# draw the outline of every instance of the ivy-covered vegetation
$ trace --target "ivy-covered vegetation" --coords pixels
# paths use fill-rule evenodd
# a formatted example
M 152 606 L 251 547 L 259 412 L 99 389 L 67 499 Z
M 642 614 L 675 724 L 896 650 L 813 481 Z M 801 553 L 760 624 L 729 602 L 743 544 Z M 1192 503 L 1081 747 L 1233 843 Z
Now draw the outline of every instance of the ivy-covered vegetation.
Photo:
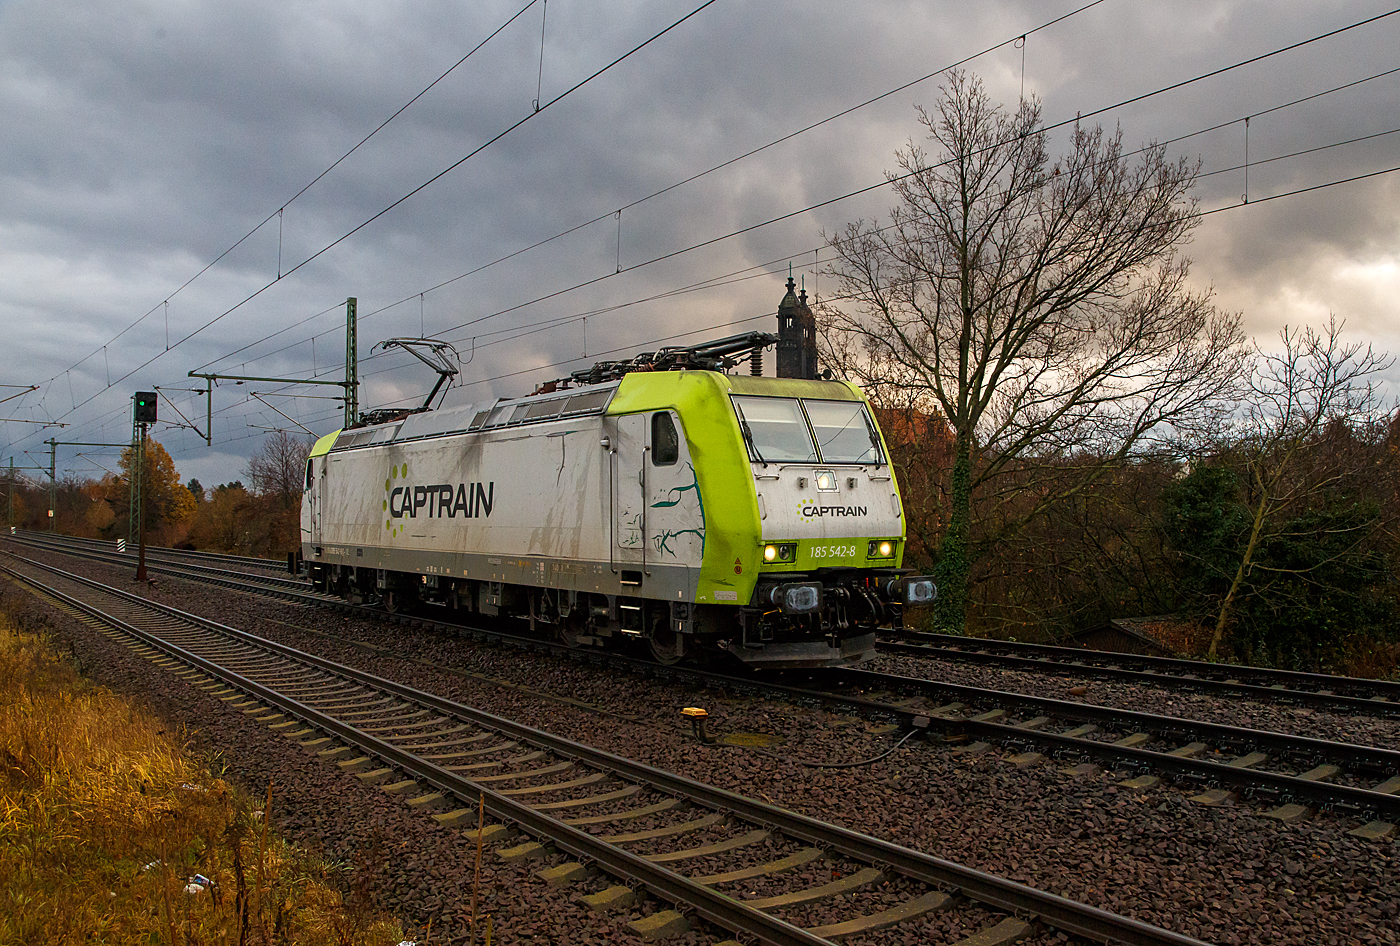
M 1157 456 L 1122 461 L 1092 485 L 1065 489 L 1065 495 L 1027 518 L 1021 516 L 1048 491 L 1075 485 L 1081 474 L 1074 460 L 1062 461 L 1063 477 L 1055 479 L 1040 460 L 1032 484 L 1008 483 L 1000 492 L 975 498 L 968 634 L 1058 642 L 1117 618 L 1164 617 L 1177 631 L 1167 645 L 1192 656 L 1207 657 L 1211 636 L 1255 528 L 1256 492 L 1237 444 L 1223 440 L 1189 460 Z M 1259 525 L 1254 551 L 1234 593 L 1217 658 L 1299 670 L 1391 676 L 1400 662 L 1400 562 L 1395 530 L 1400 514 L 1400 418 L 1400 412 L 1384 423 L 1335 423 L 1296 450 L 1293 473 L 1296 501 Z M 938 559 L 941 518 L 947 502 L 946 436 L 911 436 L 938 426 L 925 415 L 911 422 L 907 410 L 880 412 L 909 515 L 908 566 L 929 570 Z

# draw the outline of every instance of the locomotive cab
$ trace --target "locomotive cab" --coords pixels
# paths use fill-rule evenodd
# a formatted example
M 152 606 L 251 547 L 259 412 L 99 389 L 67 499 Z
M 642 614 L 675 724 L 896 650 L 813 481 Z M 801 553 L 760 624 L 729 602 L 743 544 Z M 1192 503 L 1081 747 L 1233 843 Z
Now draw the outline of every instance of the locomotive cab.
M 902 564 L 905 529 L 897 485 L 876 421 L 860 389 L 844 382 L 737 376 L 708 372 L 681 371 L 626 376 L 609 411 L 620 411 L 616 462 L 627 472 L 618 476 L 614 523 L 632 551 L 630 561 L 651 565 L 636 577 L 643 596 L 655 595 L 657 564 L 700 557 L 689 596 L 676 592 L 695 606 L 668 631 L 681 636 L 676 650 L 712 643 L 751 665 L 775 668 L 851 665 L 874 657 L 876 626 L 901 623 L 903 604 L 930 601 L 935 591 L 931 579 L 906 576 Z M 656 461 L 674 457 L 679 462 L 668 480 Z M 644 406 L 666 406 L 667 413 L 629 413 Z M 678 442 L 669 438 L 673 420 Z

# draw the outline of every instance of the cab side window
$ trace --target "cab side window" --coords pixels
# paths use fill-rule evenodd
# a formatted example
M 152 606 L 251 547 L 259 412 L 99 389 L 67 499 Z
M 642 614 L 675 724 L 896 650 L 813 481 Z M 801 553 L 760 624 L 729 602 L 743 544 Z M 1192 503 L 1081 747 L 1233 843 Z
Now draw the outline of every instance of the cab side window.
M 669 412 L 653 413 L 651 427 L 652 459 L 655 466 L 675 465 L 679 457 L 679 434 Z
M 308 459 L 306 467 L 305 485 L 304 490 L 311 490 L 313 483 L 313 466 L 314 460 Z

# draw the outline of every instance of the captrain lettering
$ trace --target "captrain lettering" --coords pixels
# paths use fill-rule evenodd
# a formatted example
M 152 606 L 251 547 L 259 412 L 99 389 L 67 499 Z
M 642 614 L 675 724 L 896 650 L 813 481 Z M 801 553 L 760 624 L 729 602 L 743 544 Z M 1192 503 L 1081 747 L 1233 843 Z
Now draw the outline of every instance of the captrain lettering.
M 868 516 L 868 507 L 862 506 L 821 506 L 809 505 L 801 507 L 800 514 L 803 518 L 808 518 L 832 516 L 836 517 L 859 516 Z
M 494 503 L 494 481 L 485 484 L 479 483 L 442 484 L 395 487 L 389 495 L 389 513 L 394 518 L 417 518 L 420 514 L 427 518 L 467 518 L 490 517 Z

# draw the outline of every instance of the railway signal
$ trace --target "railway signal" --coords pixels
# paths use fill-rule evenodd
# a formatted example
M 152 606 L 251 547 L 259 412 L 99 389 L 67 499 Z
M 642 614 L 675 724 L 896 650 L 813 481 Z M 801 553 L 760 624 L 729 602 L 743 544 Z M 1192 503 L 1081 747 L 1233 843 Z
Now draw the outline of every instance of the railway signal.
M 137 519 L 138 549 L 138 567 L 135 578 L 139 581 L 147 581 L 145 553 L 144 491 L 146 440 L 148 427 L 157 422 L 157 393 L 141 391 L 133 394 L 133 439 L 136 450 L 131 476 L 132 488 L 131 510 Z
M 134 421 L 139 424 L 153 424 L 157 422 L 157 394 L 153 392 L 137 392 L 134 396 Z

